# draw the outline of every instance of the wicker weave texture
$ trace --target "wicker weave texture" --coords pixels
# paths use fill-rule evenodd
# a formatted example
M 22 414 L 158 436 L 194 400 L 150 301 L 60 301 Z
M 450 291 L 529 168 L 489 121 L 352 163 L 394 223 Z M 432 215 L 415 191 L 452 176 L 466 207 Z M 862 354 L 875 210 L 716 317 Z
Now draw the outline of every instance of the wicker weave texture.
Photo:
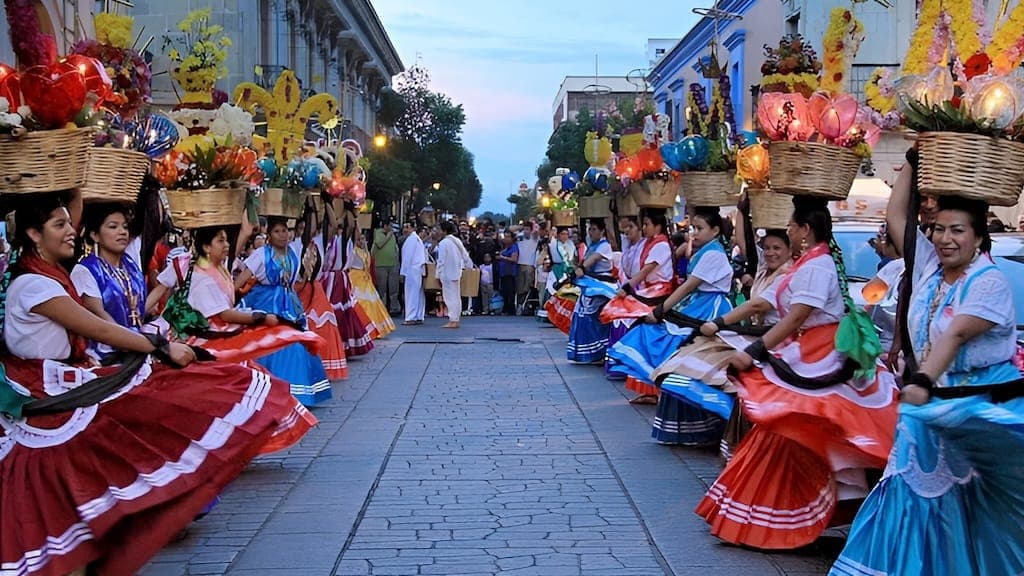
M 603 194 L 586 197 L 580 197 L 578 200 L 578 213 L 580 218 L 603 218 L 611 214 L 610 206 L 611 196 Z
M 793 195 L 815 196 L 830 199 L 844 199 L 848 196 L 861 164 L 861 159 L 849 149 L 820 143 L 806 142 L 770 142 L 769 151 L 771 167 L 771 189 L 775 192 Z
M 682 186 L 682 194 L 689 206 L 707 206 L 712 207 L 733 206 L 737 203 L 740 186 L 735 180 L 735 171 L 728 171 L 724 172 L 684 172 L 680 174 L 680 178 Z
M 576 226 L 578 222 L 577 211 L 575 210 L 556 210 L 552 212 L 552 224 L 557 227 Z
M 279 188 L 268 188 L 259 196 L 260 202 L 259 214 L 263 216 L 291 218 L 297 218 L 301 215 L 305 202 L 306 194 L 304 191 L 292 190 L 287 190 Z
M 1018 202 L 1024 182 L 1024 144 L 975 134 L 943 132 L 929 132 L 920 134 L 917 141 L 920 158 L 918 174 L 918 186 L 920 193 L 928 195 L 954 195 L 981 201 L 997 206 L 1013 206 Z
M 241 224 L 245 204 L 246 190 L 241 188 L 216 188 L 199 190 L 167 190 L 166 194 L 170 208 L 172 220 L 176 226 L 183 228 L 195 228 L 207 226 L 223 226 Z
M 783 229 L 787 228 L 793 212 L 793 206 L 791 196 L 763 189 L 752 189 L 748 188 L 747 193 L 750 203 L 750 211 L 753 228 L 774 229 Z
M 30 132 L 19 140 L 7 135 L 0 135 L 0 193 L 34 193 L 55 191 L 81 187 L 85 182 L 89 151 L 93 144 L 93 130 L 89 128 L 78 128 Z
M 667 209 L 675 206 L 676 198 L 681 192 L 681 186 L 679 181 L 674 179 L 643 179 L 645 180 L 630 182 L 629 190 L 637 206 L 641 208 L 658 208 Z
M 628 216 L 639 216 L 639 207 L 636 203 L 635 197 L 627 189 L 620 193 L 615 194 L 616 213 L 619 217 Z
M 88 152 L 88 166 L 85 183 L 82 188 L 83 201 L 92 202 L 135 202 L 145 174 L 150 170 L 151 161 L 146 154 L 130 150 L 110 148 L 90 148 Z

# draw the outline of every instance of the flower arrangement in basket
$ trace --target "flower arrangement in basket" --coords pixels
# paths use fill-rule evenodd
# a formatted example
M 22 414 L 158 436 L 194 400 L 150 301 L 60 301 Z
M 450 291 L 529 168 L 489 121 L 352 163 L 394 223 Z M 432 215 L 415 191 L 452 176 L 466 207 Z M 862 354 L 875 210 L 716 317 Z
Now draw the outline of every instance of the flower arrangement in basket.
M 150 102 L 152 73 L 149 65 L 134 45 L 132 31 L 134 20 L 131 16 L 102 12 L 94 16 L 95 39 L 86 39 L 77 43 L 71 51 L 75 54 L 95 59 L 103 65 L 104 72 L 112 81 L 112 94 L 105 106 L 123 119 L 132 117 L 144 106 Z
M 1024 181 L 1024 143 L 1024 80 L 1014 74 L 1024 59 L 1024 3 L 1020 3 L 995 27 L 987 21 L 980 2 L 924 0 L 921 5 L 918 23 L 899 78 L 894 81 L 890 98 L 880 103 L 894 107 L 902 116 L 904 125 L 920 133 L 917 142 L 919 151 L 918 188 L 925 195 L 958 195 L 997 205 L 1009 206 L 1017 203 Z
M 119 116 L 110 116 L 98 124 L 100 130 L 93 139 L 96 145 L 88 150 L 88 169 L 85 183 L 82 187 L 83 199 L 88 202 L 134 202 L 145 175 L 150 172 L 152 162 L 160 159 L 173 150 L 179 143 L 179 133 L 173 121 L 161 114 L 154 114 L 135 120 L 122 121 Z
M 580 186 L 580 179 L 578 173 L 567 168 L 557 168 L 555 176 L 549 178 L 547 189 L 552 196 L 551 201 L 545 202 L 544 208 L 550 210 L 552 223 L 555 227 L 573 226 L 577 224 L 579 205 L 579 199 L 576 192 Z
M 730 96 L 731 88 L 729 75 L 722 73 L 714 85 L 710 105 L 706 98 L 704 86 L 693 82 L 688 89 L 686 110 L 688 127 L 688 134 L 677 143 L 666 143 L 661 146 L 660 151 L 665 164 L 673 170 L 680 172 L 682 192 L 688 203 L 693 206 L 725 206 L 735 204 L 738 187 L 735 183 L 736 153 L 739 146 L 745 144 L 747 139 L 736 131 L 736 121 Z
M 609 192 L 615 177 L 613 171 L 615 160 L 612 143 L 608 136 L 596 130 L 587 133 L 584 145 L 584 156 L 589 165 L 576 189 L 579 207 L 579 218 L 601 218 L 611 214 Z
M 177 226 L 185 228 L 218 225 L 240 224 L 243 207 L 250 210 L 250 219 L 254 219 L 253 206 L 256 188 L 264 181 L 264 174 L 259 165 L 256 153 L 252 149 L 228 142 L 217 145 L 203 146 L 197 145 L 190 153 L 175 149 L 164 156 L 154 165 L 154 175 L 166 189 L 172 218 Z
M 0 64 L 0 190 L 7 192 L 43 192 L 80 187 L 85 183 L 88 151 L 93 143 L 93 125 L 103 117 L 100 113 L 102 105 L 118 100 L 103 64 L 94 58 L 79 54 L 72 54 L 58 58 L 53 37 L 42 32 L 35 3 L 28 0 L 10 0 L 4 3 L 14 49 L 20 69 Z
M 843 92 L 850 64 L 864 38 L 863 26 L 848 8 L 834 8 L 824 37 L 825 51 L 817 88 L 808 98 L 805 88 L 811 85 L 801 80 L 794 91 L 761 93 L 759 97 L 757 115 L 759 127 L 768 144 L 771 166 L 771 190 L 785 194 L 817 196 L 832 199 L 846 199 L 864 157 L 870 156 L 871 148 L 880 138 L 880 128 L 872 122 L 872 114 L 851 96 Z M 801 54 L 815 54 L 806 44 L 801 44 Z M 819 68 L 815 63 L 810 69 Z
M 225 63 L 227 56 L 227 48 L 231 46 L 231 39 L 224 34 L 223 26 L 210 23 L 212 8 L 192 10 L 177 25 L 177 36 L 164 35 L 163 47 L 171 61 L 175 66 L 171 73 L 172 78 L 182 87 L 185 93 L 181 100 L 185 104 L 213 104 L 213 91 L 217 80 L 224 78 L 227 74 Z
M 610 139 L 616 139 L 620 142 L 618 148 L 620 153 L 626 156 L 632 156 L 640 150 L 645 141 L 644 129 L 647 118 L 655 115 L 655 107 L 653 101 L 644 94 L 640 94 L 632 99 L 624 98 L 613 104 L 604 111 L 597 114 L 597 133 L 602 134 L 606 118 L 607 134 Z
M 615 164 L 615 173 L 622 185 L 629 188 L 629 192 L 639 207 L 672 208 L 680 191 L 679 175 L 665 165 L 659 148 L 670 142 L 670 120 L 668 116 L 654 113 L 646 116 L 642 144 L 635 153 L 627 155 L 622 148 Z

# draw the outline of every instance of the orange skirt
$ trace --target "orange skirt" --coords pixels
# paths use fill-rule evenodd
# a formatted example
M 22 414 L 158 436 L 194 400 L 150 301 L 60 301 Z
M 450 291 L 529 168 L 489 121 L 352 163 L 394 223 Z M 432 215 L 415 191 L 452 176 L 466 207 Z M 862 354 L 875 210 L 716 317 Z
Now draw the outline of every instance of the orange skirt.
M 557 328 L 567 336 L 570 331 L 573 312 L 577 298 L 568 298 L 555 294 L 550 297 L 545 304 L 545 310 L 547 311 L 549 321 Z
M 336 315 L 320 283 L 315 281 L 305 283 L 297 293 L 306 313 L 308 329 L 319 335 L 325 342 L 319 354 L 329 380 L 339 380 L 348 378 L 348 367 L 345 353 L 337 323 Z
M 640 395 L 653 396 L 660 396 L 660 388 L 655 385 L 640 380 L 631 376 L 627 376 L 625 385 L 626 389 L 637 393 Z

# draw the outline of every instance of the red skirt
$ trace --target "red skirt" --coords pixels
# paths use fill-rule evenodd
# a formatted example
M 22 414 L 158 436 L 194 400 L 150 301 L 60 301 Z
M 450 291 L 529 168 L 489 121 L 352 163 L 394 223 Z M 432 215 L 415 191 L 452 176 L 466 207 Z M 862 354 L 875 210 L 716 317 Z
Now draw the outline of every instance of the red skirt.
M 867 468 L 884 468 L 893 443 L 897 417 L 897 389 L 893 378 L 879 363 L 875 379 L 845 383 L 810 391 L 787 384 L 770 366 L 748 370 L 739 376 L 738 393 L 743 402 L 743 413 L 755 425 L 696 510 L 710 523 L 714 535 L 731 542 L 766 549 L 794 548 L 814 542 L 827 526 L 843 490 L 867 489 L 854 480 Z M 773 352 L 804 377 L 822 377 L 837 370 L 844 359 L 833 350 L 837 324 L 812 328 Z
M 570 331 L 573 312 L 577 298 L 570 298 L 555 294 L 548 298 L 545 304 L 545 309 L 548 314 L 548 320 L 557 328 L 567 336 Z
M 202 348 L 212 353 L 220 362 L 244 362 L 268 355 L 294 343 L 300 343 L 312 354 L 317 354 L 325 343 L 319 335 L 310 331 L 303 331 L 287 325 L 271 326 L 252 326 L 223 337 L 206 338 L 192 337 L 188 340 L 189 344 Z
M 307 328 L 320 336 L 325 342 L 319 353 L 320 357 L 329 380 L 340 380 L 348 378 L 348 367 L 343 343 L 338 328 L 336 316 L 328 299 L 321 285 L 317 282 L 306 282 L 297 293 L 303 305 L 307 320 Z
M 644 396 L 655 396 L 660 397 L 660 388 L 657 386 L 638 379 L 631 376 L 627 376 L 625 385 L 626 389 L 637 393 Z
M 61 576 L 92 562 L 100 574 L 134 574 L 217 496 L 257 454 L 271 446 L 281 449 L 297 442 L 316 421 L 289 393 L 289 384 L 235 364 L 212 362 L 176 369 L 158 364 L 144 366 L 135 378 L 115 395 L 98 404 L 60 414 L 14 420 L 2 415 L 4 431 L 0 438 L 0 561 L 6 573 Z M 38 397 L 65 392 L 69 384 L 112 372 L 116 367 L 85 371 L 54 362 L 28 361 L 6 356 L 3 360 L 9 381 Z
M 364 355 L 374 348 L 373 339 L 377 334 L 373 323 L 365 313 L 358 306 L 352 292 L 348 274 L 342 270 L 336 271 L 327 271 L 321 281 L 326 295 L 335 313 L 338 329 L 347 357 Z

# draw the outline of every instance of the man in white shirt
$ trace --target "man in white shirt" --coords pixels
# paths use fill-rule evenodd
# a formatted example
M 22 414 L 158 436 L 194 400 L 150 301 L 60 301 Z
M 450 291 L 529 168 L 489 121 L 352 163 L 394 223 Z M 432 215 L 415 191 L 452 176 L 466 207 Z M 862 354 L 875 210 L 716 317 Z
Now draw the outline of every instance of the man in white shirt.
M 461 280 L 464 268 L 473 268 L 473 263 L 467 251 L 457 236 L 458 231 L 454 223 L 450 221 L 444 221 L 439 225 L 445 236 L 439 241 L 436 265 L 436 275 L 441 284 L 443 298 L 448 311 L 449 321 L 443 328 L 458 328 L 462 311 Z
M 403 228 L 404 241 L 401 248 L 401 263 L 400 274 L 403 280 L 405 307 L 405 320 L 402 325 L 417 325 L 422 324 L 425 316 L 425 297 L 423 289 L 423 279 L 427 257 L 426 250 L 422 240 L 415 230 L 415 226 L 407 222 Z
M 518 241 L 519 255 L 517 280 L 516 284 L 517 300 L 517 314 L 522 315 L 524 305 L 528 298 L 534 283 L 539 235 L 532 223 L 528 223 L 524 229 L 522 239 Z

